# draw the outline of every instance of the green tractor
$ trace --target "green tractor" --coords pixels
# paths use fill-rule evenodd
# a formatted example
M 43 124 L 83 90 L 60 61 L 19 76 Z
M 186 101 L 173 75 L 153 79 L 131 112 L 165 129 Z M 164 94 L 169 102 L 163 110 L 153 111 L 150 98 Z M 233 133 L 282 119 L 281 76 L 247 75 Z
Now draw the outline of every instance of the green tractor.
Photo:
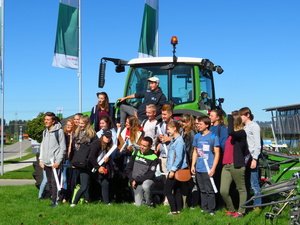
M 124 89 L 124 96 L 145 91 L 148 84 L 147 79 L 153 76 L 157 76 L 160 81 L 160 86 L 167 99 L 174 107 L 174 116 L 179 116 L 186 113 L 196 116 L 203 115 L 207 115 L 209 111 L 216 108 L 220 108 L 224 100 L 223 98 L 216 99 L 213 72 L 217 72 L 219 74 L 223 74 L 223 69 L 219 66 L 214 65 L 210 60 L 202 58 L 178 57 L 175 55 L 176 46 L 178 42 L 177 37 L 173 36 L 170 43 L 173 45 L 173 57 L 162 57 L 138 58 L 127 61 L 121 59 L 104 57 L 101 60 L 99 72 L 99 87 L 102 88 L 105 82 L 105 75 L 106 63 L 109 61 L 113 62 L 116 66 L 115 71 L 118 73 L 125 71 L 125 66 L 129 66 L 129 68 Z M 142 99 L 129 99 L 126 103 L 137 108 L 142 101 Z M 205 94 L 205 101 L 204 103 L 203 98 Z M 116 103 L 116 109 L 119 107 Z

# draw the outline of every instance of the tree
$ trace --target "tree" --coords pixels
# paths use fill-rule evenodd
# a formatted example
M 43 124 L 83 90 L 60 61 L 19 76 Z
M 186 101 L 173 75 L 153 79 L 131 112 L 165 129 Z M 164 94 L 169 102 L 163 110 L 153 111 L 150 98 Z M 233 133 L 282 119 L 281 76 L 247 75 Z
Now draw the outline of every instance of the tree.
M 262 133 L 262 137 L 265 138 L 273 139 L 274 138 L 273 135 L 271 127 L 262 127 L 261 129 Z
M 39 113 L 39 115 L 35 118 L 32 120 L 28 121 L 27 126 L 27 130 L 29 137 L 35 140 L 40 143 L 41 143 L 42 139 L 43 131 L 45 128 L 44 122 L 44 118 L 45 114 L 43 113 Z

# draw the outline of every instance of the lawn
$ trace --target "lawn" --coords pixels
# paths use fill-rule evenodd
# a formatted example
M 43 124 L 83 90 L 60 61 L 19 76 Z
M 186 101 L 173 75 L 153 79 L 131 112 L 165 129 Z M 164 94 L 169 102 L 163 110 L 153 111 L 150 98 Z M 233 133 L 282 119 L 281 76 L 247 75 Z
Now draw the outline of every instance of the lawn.
M 21 169 L 4 173 L 1 177 L 0 175 L 0 179 L 33 179 L 33 175 L 34 169 L 32 165 L 25 167 Z
M 259 214 L 250 211 L 245 217 L 236 219 L 227 217 L 222 210 L 217 211 L 215 216 L 211 216 L 200 212 L 200 208 L 193 209 L 185 209 L 180 215 L 174 216 L 167 215 L 170 207 L 161 205 L 155 208 L 141 207 L 136 207 L 132 204 L 118 204 L 114 203 L 109 206 L 98 203 L 91 203 L 87 205 L 78 205 L 73 209 L 67 204 L 60 205 L 56 208 L 50 208 L 50 200 L 37 200 L 38 190 L 34 185 L 26 185 L 24 186 L 14 186 L 0 187 L 0 194 L 1 198 L 0 205 L 0 224 L 19 224 L 26 225 L 37 224 L 74 225 L 78 224 L 82 225 L 89 224 L 93 225 L 104 224 L 122 225 L 129 224 L 133 225 L 137 224 L 141 225 L 154 224 L 166 224 L 195 225 L 193 224 L 216 225 L 220 224 L 229 225 L 255 225 L 272 224 L 270 220 L 265 220 L 265 214 L 271 208 L 266 208 Z M 0 179 L 32 179 L 33 166 L 32 165 L 19 170 L 5 173 Z M 273 224 L 289 224 L 289 210 L 286 209 Z
M 251 225 L 272 224 L 269 220 L 265 220 L 266 207 L 259 215 L 253 212 L 249 212 L 244 218 L 238 218 L 238 219 L 226 217 L 222 210 L 218 211 L 214 217 L 206 214 L 201 213 L 199 208 L 193 209 L 186 209 L 179 215 L 173 216 L 167 215 L 170 207 L 161 205 L 155 208 L 149 208 L 145 206 L 137 207 L 132 204 L 120 204 L 114 203 L 111 205 L 104 205 L 100 203 L 93 203 L 82 205 L 78 205 L 72 209 L 68 204 L 63 204 L 51 209 L 49 200 L 37 200 L 38 190 L 34 185 L 26 185 L 24 186 L 9 186 L 0 188 L 0 194 L 1 198 L 0 205 L 0 224 L 15 224 L 30 225 L 34 224 L 77 225 L 83 225 L 88 224 L 92 225 L 105 224 L 123 225 L 128 224 L 132 225 L 137 224 L 141 225 L 154 224 L 169 224 L 192 225 L 196 224 L 213 225 L 224 224 L 229 225 Z M 277 224 L 288 224 L 288 209 L 278 218 Z

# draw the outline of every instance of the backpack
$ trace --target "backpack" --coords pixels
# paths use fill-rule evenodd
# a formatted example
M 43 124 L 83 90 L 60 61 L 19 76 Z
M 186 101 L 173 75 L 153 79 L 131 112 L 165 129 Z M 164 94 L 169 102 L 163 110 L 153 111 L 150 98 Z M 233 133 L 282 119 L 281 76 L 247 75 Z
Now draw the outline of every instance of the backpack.
M 62 128 L 59 129 L 54 131 L 54 133 L 56 140 L 59 146 L 60 143 L 59 140 L 59 130 Z M 45 133 L 45 129 L 43 132 L 43 136 L 44 138 L 46 134 Z

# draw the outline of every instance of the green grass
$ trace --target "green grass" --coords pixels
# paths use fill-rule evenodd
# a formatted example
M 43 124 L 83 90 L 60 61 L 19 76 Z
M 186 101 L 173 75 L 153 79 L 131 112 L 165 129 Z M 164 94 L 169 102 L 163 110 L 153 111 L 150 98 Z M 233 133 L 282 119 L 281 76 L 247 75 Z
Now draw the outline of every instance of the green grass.
M 222 211 L 218 211 L 215 216 L 206 215 L 201 213 L 199 207 L 193 210 L 189 209 L 185 209 L 180 215 L 174 216 L 167 215 L 169 208 L 168 206 L 158 206 L 157 208 L 137 207 L 131 204 L 113 204 L 109 206 L 98 203 L 92 203 L 85 205 L 78 205 L 72 209 L 68 204 L 60 205 L 54 209 L 49 206 L 50 200 L 37 200 L 38 190 L 34 185 L 29 185 L 25 186 L 20 186 L 0 187 L 0 194 L 1 198 L 0 205 L 0 224 L 22 224 L 24 225 L 31 224 L 74 225 L 83 225 L 88 224 L 93 225 L 110 224 L 117 225 L 136 224 L 141 225 L 164 224 L 197 225 L 195 224 L 214 225 L 222 224 L 227 225 L 255 225 L 270 224 L 270 221 L 265 221 L 264 214 L 268 209 L 264 209 L 259 215 L 252 212 L 248 213 L 244 218 L 237 219 L 226 217 Z M 288 213 L 284 212 L 278 219 L 277 224 L 288 224 Z
M 0 175 L 0 179 L 33 179 L 32 173 L 34 172 L 34 169 L 32 165 L 25 167 L 21 169 L 14 171 L 12 171 L 5 173 L 1 176 Z

